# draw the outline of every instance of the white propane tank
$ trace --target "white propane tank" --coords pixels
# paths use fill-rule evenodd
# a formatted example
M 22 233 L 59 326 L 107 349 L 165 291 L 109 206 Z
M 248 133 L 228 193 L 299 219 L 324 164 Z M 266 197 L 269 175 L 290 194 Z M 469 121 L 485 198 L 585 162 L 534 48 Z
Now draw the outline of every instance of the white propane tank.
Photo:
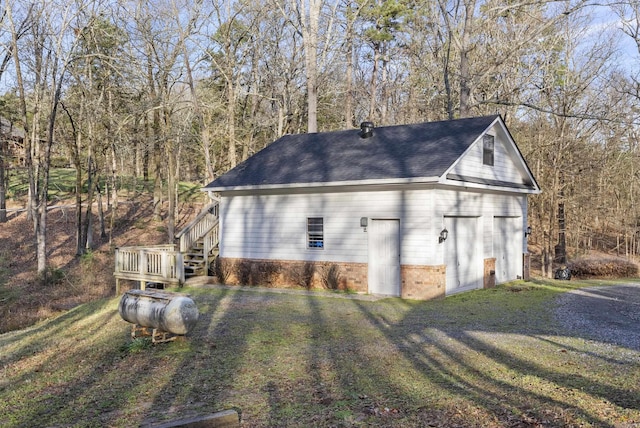
M 177 335 L 184 335 L 193 329 L 198 319 L 199 313 L 194 301 L 189 297 L 176 293 L 152 290 L 130 290 L 123 294 L 119 304 L 119 313 L 124 320 L 143 327 L 153 328 Z

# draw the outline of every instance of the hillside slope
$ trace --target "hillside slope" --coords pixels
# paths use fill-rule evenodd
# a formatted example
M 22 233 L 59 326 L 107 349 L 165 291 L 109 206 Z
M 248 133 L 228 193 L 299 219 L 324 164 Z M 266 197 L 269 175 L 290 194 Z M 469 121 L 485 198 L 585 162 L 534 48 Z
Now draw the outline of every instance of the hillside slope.
M 111 246 L 107 237 L 101 239 L 97 215 L 94 221 L 94 245 L 91 251 L 81 257 L 75 257 L 76 235 L 75 208 L 70 204 L 63 208 L 51 209 L 48 219 L 48 248 L 49 280 L 44 284 L 37 280 L 36 271 L 35 241 L 32 224 L 24 212 L 12 212 L 8 222 L 0 225 L 0 333 L 25 327 L 83 303 L 114 294 L 115 289 L 113 249 L 118 246 L 167 243 L 165 223 L 152 221 L 152 200 L 145 196 L 132 201 L 124 201 L 119 204 Z M 179 226 L 185 224 L 198 213 L 203 204 L 182 204 L 177 220 Z M 110 219 L 110 211 L 106 210 L 106 218 Z

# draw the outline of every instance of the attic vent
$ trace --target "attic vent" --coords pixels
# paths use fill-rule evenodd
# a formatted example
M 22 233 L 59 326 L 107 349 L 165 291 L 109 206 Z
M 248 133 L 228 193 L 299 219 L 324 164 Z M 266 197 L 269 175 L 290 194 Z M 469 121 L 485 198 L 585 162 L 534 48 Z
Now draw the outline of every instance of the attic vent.
M 373 122 L 362 122 L 360 128 L 361 126 L 361 135 L 360 133 L 361 138 L 369 138 L 374 135 L 373 134 L 374 126 Z

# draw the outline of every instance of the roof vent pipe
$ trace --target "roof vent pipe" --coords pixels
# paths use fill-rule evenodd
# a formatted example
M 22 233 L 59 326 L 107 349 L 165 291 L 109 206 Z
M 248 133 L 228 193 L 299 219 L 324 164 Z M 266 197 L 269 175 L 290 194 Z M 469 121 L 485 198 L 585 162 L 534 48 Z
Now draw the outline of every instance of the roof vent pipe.
M 360 128 L 361 126 L 361 135 L 360 133 L 361 138 L 369 138 L 374 135 L 373 134 L 374 126 L 373 122 L 367 122 L 362 122 Z

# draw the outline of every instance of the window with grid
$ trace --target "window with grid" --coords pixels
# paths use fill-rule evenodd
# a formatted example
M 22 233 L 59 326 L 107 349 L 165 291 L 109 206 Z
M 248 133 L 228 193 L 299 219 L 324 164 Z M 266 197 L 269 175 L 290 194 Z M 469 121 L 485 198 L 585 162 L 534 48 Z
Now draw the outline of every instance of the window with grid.
M 323 222 L 323 218 L 319 217 L 307 218 L 307 248 L 320 249 L 324 248 Z
M 491 135 L 484 135 L 483 140 L 483 164 L 485 165 L 494 166 L 494 143 L 495 137 Z

